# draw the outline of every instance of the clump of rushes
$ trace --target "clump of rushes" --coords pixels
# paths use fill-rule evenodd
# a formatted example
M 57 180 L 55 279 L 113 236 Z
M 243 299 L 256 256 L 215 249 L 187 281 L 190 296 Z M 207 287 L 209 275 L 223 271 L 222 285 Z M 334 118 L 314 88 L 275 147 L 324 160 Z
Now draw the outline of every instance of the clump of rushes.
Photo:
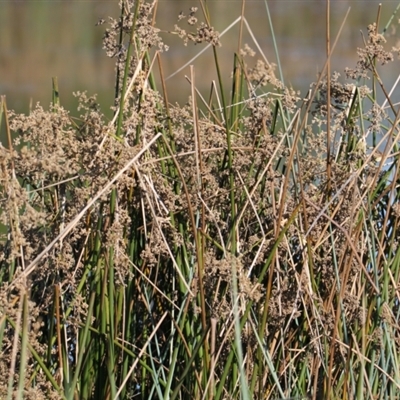
M 205 103 L 196 89 L 192 73 L 192 91 L 186 106 L 168 104 L 160 55 L 166 48 L 155 26 L 156 3 L 124 1 L 119 19 L 109 19 L 104 38 L 105 51 L 116 60 L 114 119 L 107 122 L 94 96 L 78 91 L 80 118 L 75 119 L 60 105 L 56 80 L 49 112 L 37 105 L 28 116 L 8 111 L 4 96 L 1 100 L 1 125 L 9 140 L 5 147 L 1 146 L 0 190 L 2 234 L 0 244 L 0 397 L 6 399 L 272 399 L 295 398 L 331 399 L 396 398 L 400 397 L 399 304 L 400 254 L 399 245 L 399 111 L 380 79 L 381 64 L 396 62 L 378 29 L 379 21 L 369 26 L 356 68 L 346 70 L 346 82 L 336 72 L 328 76 L 324 70 L 305 98 L 284 84 L 264 55 L 252 63 L 255 52 L 243 42 L 234 57 L 231 91 L 228 98 L 221 83 Z M 218 77 L 230 73 L 219 69 L 218 57 L 219 35 L 212 26 L 206 5 L 202 3 L 203 18 L 195 7 L 179 16 L 175 31 L 186 42 L 212 44 Z M 161 92 L 155 86 L 155 65 L 161 73 Z M 180 26 L 187 21 L 190 33 Z

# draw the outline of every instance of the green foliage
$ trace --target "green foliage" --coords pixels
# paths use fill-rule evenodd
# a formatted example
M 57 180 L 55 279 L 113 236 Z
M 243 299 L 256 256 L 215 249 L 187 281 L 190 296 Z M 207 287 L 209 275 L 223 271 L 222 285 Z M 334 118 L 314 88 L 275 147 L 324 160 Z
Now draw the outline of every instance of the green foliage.
M 196 8 L 179 18 L 189 24 L 190 33 L 178 26 L 174 30 L 184 41 L 211 45 L 220 86 L 213 86 L 206 102 L 195 86 L 195 69 L 191 67 L 191 95 L 186 106 L 169 105 L 160 54 L 165 48 L 154 26 L 154 3 L 124 1 L 119 19 L 110 19 L 104 37 L 104 49 L 116 62 L 114 119 L 107 122 L 94 96 L 78 92 L 80 119 L 73 119 L 61 105 L 56 78 L 53 82 L 53 103 L 48 112 L 38 105 L 29 115 L 19 115 L 7 110 L 5 97 L 1 99 L 0 123 L 8 138 L 7 148 L 1 146 L 1 222 L 7 229 L 0 240 L 0 398 L 65 399 L 299 399 L 396 398 L 400 396 L 399 305 L 400 256 L 399 245 L 399 111 L 381 81 L 381 65 L 393 61 L 392 52 L 385 49 L 385 36 L 379 33 L 379 20 L 370 26 L 355 69 L 346 69 L 347 83 L 342 83 L 339 74 L 329 72 L 336 39 L 318 80 L 304 99 L 275 76 L 275 67 L 262 52 L 252 65 L 252 48 L 240 42 L 234 58 L 229 96 L 221 78 L 232 72 L 219 69 L 219 34 L 212 28 L 206 3 L 201 2 L 204 22 L 199 22 Z M 250 28 L 241 15 L 239 32 Z

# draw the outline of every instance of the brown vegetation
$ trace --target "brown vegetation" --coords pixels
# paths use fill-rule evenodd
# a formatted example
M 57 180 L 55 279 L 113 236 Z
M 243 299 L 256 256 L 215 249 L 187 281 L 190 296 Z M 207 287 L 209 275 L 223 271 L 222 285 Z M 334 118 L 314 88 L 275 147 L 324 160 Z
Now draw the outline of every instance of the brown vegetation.
M 0 397 L 41 399 L 175 398 L 190 399 L 273 399 L 293 396 L 319 398 L 394 398 L 399 395 L 399 247 L 398 112 L 380 78 L 378 66 L 394 59 L 376 25 L 371 25 L 356 68 L 346 71 L 348 82 L 343 84 L 338 73 L 327 76 L 324 70 L 306 98 L 283 84 L 266 58 L 252 63 L 253 52 L 247 44 L 236 58 L 229 101 L 222 90 L 211 92 L 209 102 L 203 102 L 192 81 L 192 95 L 185 106 L 169 105 L 166 92 L 155 87 L 152 67 L 165 47 L 153 25 L 153 3 L 124 2 L 119 19 L 110 18 L 103 42 L 108 56 L 116 59 L 115 118 L 107 123 L 94 96 L 78 92 L 80 119 L 73 119 L 59 103 L 55 84 L 53 103 L 48 112 L 39 105 L 27 116 L 8 111 L 2 98 L 3 124 L 9 136 L 8 148 L 0 147 L 1 173 L 1 223 L 6 227 L 0 245 Z M 177 26 L 175 31 L 186 41 L 212 43 L 217 65 L 218 33 L 191 8 L 187 21 L 192 34 Z M 388 110 L 379 104 L 377 86 L 386 98 Z M 180 15 L 179 27 L 186 20 Z

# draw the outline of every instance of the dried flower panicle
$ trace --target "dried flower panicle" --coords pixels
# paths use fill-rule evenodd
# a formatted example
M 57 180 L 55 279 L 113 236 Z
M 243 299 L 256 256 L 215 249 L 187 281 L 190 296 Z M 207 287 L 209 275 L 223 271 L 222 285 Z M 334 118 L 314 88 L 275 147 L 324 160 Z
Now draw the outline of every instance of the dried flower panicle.
M 110 20 L 103 40 L 107 55 L 116 59 L 117 85 L 113 122 L 107 121 L 95 96 L 77 92 L 79 118 L 74 118 L 62 107 L 54 103 L 47 112 L 39 103 L 28 116 L 9 112 L 10 128 L 16 136 L 11 151 L 0 145 L 0 222 L 9 229 L 0 242 L 0 275 L 5 283 L 0 289 L 0 318 L 19 319 L 21 299 L 29 296 L 29 342 L 36 353 L 49 361 L 60 384 L 63 378 L 59 359 L 58 336 L 51 329 L 56 320 L 71 369 L 76 368 L 82 328 L 90 320 L 90 332 L 101 345 L 123 340 L 139 349 L 156 344 L 166 352 L 158 361 L 167 372 L 171 337 L 175 337 L 181 310 L 199 327 L 210 319 L 219 327 L 215 339 L 219 359 L 214 371 L 221 375 L 236 339 L 233 327 L 236 316 L 267 317 L 263 333 L 247 324 L 241 332 L 246 371 L 252 375 L 261 333 L 263 343 L 279 345 L 276 336 L 296 337 L 299 327 L 306 324 L 301 346 L 306 362 L 320 362 L 324 350 L 320 338 L 330 339 L 338 327 L 336 316 L 340 306 L 349 332 L 365 323 L 367 309 L 356 291 L 373 285 L 360 277 L 369 262 L 368 241 L 358 223 L 367 208 L 364 186 L 375 185 L 379 174 L 368 161 L 367 134 L 382 134 L 385 111 L 374 102 L 368 110 L 355 112 L 354 102 L 369 99 L 369 88 L 341 82 L 338 72 L 318 83 L 316 100 L 301 99 L 299 93 L 275 77 L 275 65 L 259 59 L 253 67 L 241 63 L 249 97 L 243 100 L 230 118 L 212 104 L 206 106 L 208 113 L 193 115 L 193 97 L 184 106 L 165 104 L 165 97 L 149 85 L 149 67 L 142 55 L 149 49 L 166 49 L 152 23 L 153 4 L 141 2 L 135 23 L 133 1 L 121 1 L 122 18 Z M 371 71 L 371 58 L 387 63 L 391 56 L 383 50 L 384 39 L 371 24 L 367 48 L 359 51 L 360 61 L 349 77 L 359 77 Z M 186 42 L 219 44 L 219 34 L 196 17 L 197 8 L 192 7 L 187 18 L 183 13 L 178 17 L 197 29 L 194 34 L 177 27 L 175 31 Z M 384 229 L 380 216 L 388 212 L 391 222 L 400 216 L 398 204 L 391 204 L 387 188 L 372 188 L 381 191 L 370 222 L 378 237 Z M 4 375 L 20 354 L 13 359 L 13 344 L 21 345 L 10 324 L 4 331 L 3 352 L 0 361 L 0 395 L 8 386 Z M 60 398 L 59 393 L 38 373 L 35 387 L 27 380 L 27 393 L 33 398 Z M 392 309 L 387 305 L 381 311 L 382 322 L 393 324 Z M 97 363 L 107 370 L 110 354 L 97 351 Z M 103 304 L 114 301 L 119 313 L 110 317 L 102 308 Z M 345 350 L 332 345 L 333 359 L 340 365 Z M 127 362 L 119 353 L 113 361 L 115 371 L 125 368 Z M 28 374 L 37 374 L 35 357 L 28 355 Z M 382 344 L 379 330 L 370 337 L 374 347 Z M 89 316 L 91 296 L 98 301 L 96 313 Z M 339 299 L 338 278 L 344 280 L 344 296 Z M 240 55 L 254 57 L 254 52 L 246 45 Z M 128 37 L 134 34 L 136 41 L 130 54 Z M 362 118 L 367 128 L 364 132 L 357 122 Z M 59 309 L 52 315 L 48 309 L 58 304 Z M 155 335 L 155 341 L 148 342 L 149 332 Z M 154 329 L 161 315 L 165 320 Z M 157 134 L 160 140 L 148 146 Z M 33 269 L 29 265 L 40 255 Z M 303 131 L 295 130 L 304 121 Z M 111 338 L 112 329 L 119 333 Z M 391 234 L 392 226 L 383 235 Z M 142 371 L 132 380 L 141 378 Z
M 376 22 L 368 26 L 368 40 L 364 48 L 359 48 L 357 52 L 359 59 L 355 68 L 354 69 L 346 68 L 345 71 L 347 77 L 352 79 L 365 78 L 369 79 L 369 73 L 374 71 L 374 60 L 378 61 L 382 66 L 394 60 L 392 52 L 385 50 L 383 45 L 386 43 L 385 37 L 377 32 Z
M 189 32 L 182 28 L 177 25 L 174 26 L 174 31 L 183 41 L 186 47 L 190 40 L 193 44 L 209 43 L 215 46 L 221 46 L 219 33 L 215 29 L 204 22 L 200 22 L 197 27 L 195 33 Z M 198 10 L 197 7 L 191 7 L 187 21 L 188 25 L 194 27 L 198 22 L 198 18 L 195 16 Z M 186 18 L 186 16 L 181 12 L 178 17 L 178 22 Z

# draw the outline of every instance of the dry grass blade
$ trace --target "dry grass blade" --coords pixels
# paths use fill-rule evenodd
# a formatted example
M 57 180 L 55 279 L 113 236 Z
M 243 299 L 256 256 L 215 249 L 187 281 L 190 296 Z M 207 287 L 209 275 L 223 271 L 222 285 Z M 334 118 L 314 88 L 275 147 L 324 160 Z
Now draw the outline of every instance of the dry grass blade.
M 195 6 L 181 13 L 173 30 L 187 44 L 203 44 L 212 51 L 217 77 L 207 95 L 197 87 L 194 66 L 178 90 L 187 91 L 187 105 L 171 104 L 160 55 L 167 47 L 157 28 L 157 2 L 129 1 L 121 2 L 120 17 L 109 19 L 103 42 L 107 55 L 115 60 L 116 79 L 112 121 L 106 119 L 95 97 L 78 91 L 80 119 L 73 119 L 60 103 L 57 80 L 53 78 L 53 103 L 47 111 L 39 104 L 27 115 L 10 112 L 1 97 L 0 124 L 8 138 L 8 146 L 0 148 L 0 398 L 99 399 L 292 399 L 357 398 L 392 399 L 400 397 L 400 290 L 400 253 L 399 112 L 393 107 L 398 80 L 387 91 L 381 79 L 389 62 L 396 62 L 379 29 L 381 9 L 376 23 L 369 26 L 354 69 L 346 68 L 347 82 L 329 68 L 348 12 L 332 45 L 330 41 L 330 4 L 327 0 L 327 58 L 324 68 L 305 98 L 283 82 L 283 65 L 277 68 L 268 60 L 245 17 L 247 2 L 242 2 L 241 14 L 221 35 L 213 28 L 207 2 L 201 1 L 202 17 Z M 233 56 L 233 71 L 224 71 L 220 62 L 220 37 L 239 23 L 238 50 Z M 257 52 L 243 43 L 246 29 Z M 265 2 L 277 55 L 278 50 L 268 6 Z M 224 82 L 231 75 L 230 89 Z

